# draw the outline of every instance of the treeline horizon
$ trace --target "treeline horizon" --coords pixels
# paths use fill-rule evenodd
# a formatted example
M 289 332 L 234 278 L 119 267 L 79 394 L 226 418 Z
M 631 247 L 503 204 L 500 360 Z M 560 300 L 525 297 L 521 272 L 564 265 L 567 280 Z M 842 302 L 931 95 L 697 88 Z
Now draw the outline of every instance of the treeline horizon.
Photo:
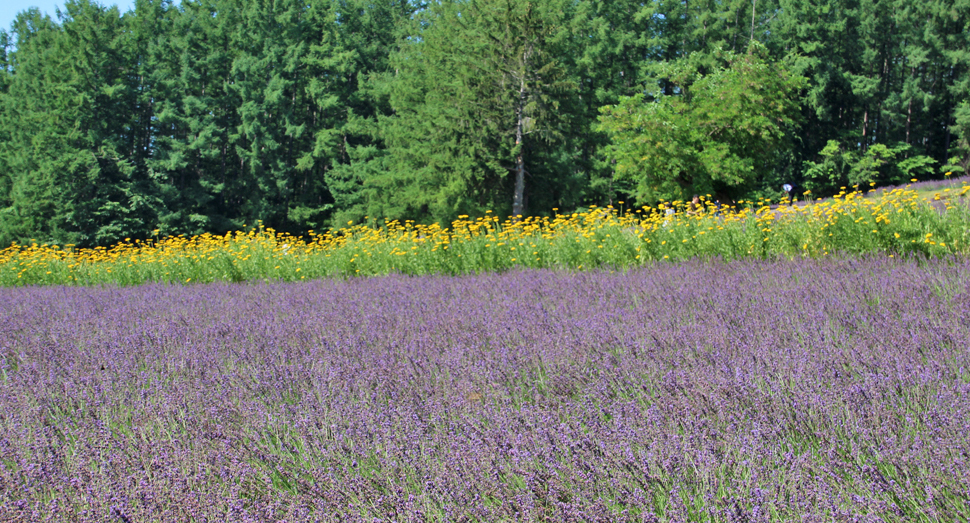
M 141 0 L 127 13 L 86 0 L 68 0 L 56 20 L 32 10 L 20 13 L 9 31 L 0 31 L 0 243 L 36 241 L 84 246 L 107 245 L 126 239 L 239 230 L 259 223 L 289 233 L 388 219 L 447 223 L 461 215 L 545 215 L 593 205 L 643 205 L 705 193 L 726 201 L 781 196 L 783 183 L 822 197 L 851 185 L 885 185 L 966 172 L 970 156 L 970 7 L 965 0 L 922 2 L 855 0 L 728 0 L 635 2 L 624 0 L 444 0 L 440 2 L 315 0 Z

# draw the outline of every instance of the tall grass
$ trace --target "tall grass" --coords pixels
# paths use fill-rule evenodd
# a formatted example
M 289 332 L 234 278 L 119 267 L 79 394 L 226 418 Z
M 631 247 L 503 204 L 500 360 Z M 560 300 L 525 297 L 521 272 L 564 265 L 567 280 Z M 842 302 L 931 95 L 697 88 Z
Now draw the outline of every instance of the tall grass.
M 52 244 L 13 245 L 0 252 L 0 285 L 60 284 L 79 285 L 102 284 L 134 285 L 149 282 L 192 282 L 267 280 L 291 281 L 327 277 L 345 277 L 390 274 L 462 274 L 504 270 L 517 266 L 544 268 L 584 269 L 605 266 L 624 268 L 666 260 L 682 260 L 696 257 L 725 259 L 826 256 L 837 252 L 936 255 L 970 252 L 970 206 L 966 205 L 970 186 L 966 182 L 932 202 L 908 187 L 880 193 L 845 190 L 832 199 L 799 206 L 771 206 L 769 201 L 740 202 L 738 207 L 718 208 L 708 200 L 698 209 L 680 201 L 633 209 L 595 207 L 569 214 L 504 221 L 490 214 L 475 220 L 463 215 L 449 227 L 392 221 L 379 225 L 352 224 L 322 233 L 311 231 L 301 238 L 261 227 L 219 235 L 166 237 L 149 241 L 129 240 L 108 248 L 80 249 Z

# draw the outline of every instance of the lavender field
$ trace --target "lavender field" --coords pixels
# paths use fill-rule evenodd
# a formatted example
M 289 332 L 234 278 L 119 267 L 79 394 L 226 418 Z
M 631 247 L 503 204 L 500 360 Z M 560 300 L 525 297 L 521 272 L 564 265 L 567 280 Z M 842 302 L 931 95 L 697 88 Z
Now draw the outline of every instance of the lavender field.
M 966 521 L 970 513 L 970 263 L 965 257 L 916 261 L 873 257 L 661 264 L 622 273 L 533 270 L 463 277 L 390 277 L 298 283 L 98 288 L 36 287 L 0 289 L 0 521 L 844 521 Z

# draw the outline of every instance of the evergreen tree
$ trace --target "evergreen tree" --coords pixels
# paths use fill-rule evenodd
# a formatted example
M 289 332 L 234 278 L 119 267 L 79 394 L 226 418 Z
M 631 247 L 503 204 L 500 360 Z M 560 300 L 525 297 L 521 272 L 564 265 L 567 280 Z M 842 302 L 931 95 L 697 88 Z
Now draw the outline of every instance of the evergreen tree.
M 4 117 L 4 103 L 8 100 L 7 95 L 9 86 L 12 81 L 10 58 L 9 52 L 12 48 L 12 42 L 8 33 L 0 28 L 0 144 L 9 143 L 11 139 L 11 129 Z M 12 203 L 10 199 L 12 180 L 10 174 L 10 169 L 2 152 L 4 147 L 0 146 L 0 210 L 9 208 Z M 4 232 L 0 228 L 0 242 L 3 241 Z
M 310 87 L 312 95 L 319 105 L 319 123 L 315 128 L 315 144 L 311 155 L 303 158 L 302 169 L 319 183 L 324 183 L 332 200 L 315 202 L 319 209 L 333 212 L 333 219 L 323 221 L 341 225 L 368 215 L 368 203 L 377 201 L 373 184 L 367 183 L 384 170 L 383 163 L 385 150 L 377 119 L 391 113 L 387 89 L 390 83 L 390 55 L 405 37 L 416 7 L 407 1 L 374 4 L 363 0 L 345 0 L 331 4 L 331 9 L 318 15 L 330 21 L 321 41 L 312 47 L 310 60 L 317 71 Z
M 609 204 L 614 202 L 618 193 L 624 193 L 624 188 L 614 183 L 612 164 L 601 152 L 609 142 L 607 134 L 596 129 L 600 107 L 618 103 L 621 96 L 631 96 L 642 89 L 645 58 L 650 54 L 652 43 L 646 32 L 650 25 L 647 9 L 642 2 L 589 0 L 580 3 L 570 24 L 572 32 L 571 50 L 562 59 L 569 76 L 577 87 L 577 103 L 572 106 L 572 132 L 567 134 L 570 141 L 564 152 L 568 161 L 560 175 L 565 183 L 564 193 L 582 196 L 579 201 L 560 198 L 552 203 L 554 207 L 563 208 L 572 203 Z
M 570 130 L 568 108 L 575 104 L 575 84 L 567 78 L 561 59 L 570 47 L 567 20 L 571 6 L 568 2 L 481 1 L 437 3 L 421 14 L 421 32 L 407 43 L 392 61 L 396 74 L 390 87 L 393 115 L 381 120 L 381 132 L 388 148 L 388 157 L 382 159 L 387 170 L 366 181 L 379 187 L 372 210 L 394 218 L 408 216 L 447 221 L 460 214 L 481 214 L 492 208 L 500 213 L 525 214 L 530 194 L 526 182 L 554 186 L 558 172 L 548 166 L 556 160 L 554 151 Z
M 12 134 L 3 155 L 9 163 L 11 186 L 10 206 L 3 210 L 3 229 L 10 239 L 39 239 L 86 244 L 110 243 L 126 237 L 143 235 L 153 221 L 153 208 L 139 197 L 141 181 L 126 156 L 125 143 L 132 128 L 124 48 L 125 28 L 117 8 L 108 9 L 84 0 L 68 0 L 60 26 L 34 12 L 23 13 L 15 24 L 18 35 L 17 50 L 14 54 L 14 73 L 4 108 Z
M 139 47 L 145 124 L 151 137 L 146 147 L 149 152 L 145 166 L 158 184 L 164 208 L 156 226 L 161 234 L 197 234 L 203 232 L 223 232 L 241 227 L 246 222 L 238 216 L 238 209 L 251 195 L 235 186 L 240 165 L 231 137 L 240 123 L 238 113 L 239 99 L 230 88 L 232 65 L 238 53 L 235 40 L 243 6 L 236 0 L 186 0 L 181 3 L 181 9 L 174 9 L 169 2 L 138 0 L 133 24 L 140 28 L 134 33 L 146 35 Z

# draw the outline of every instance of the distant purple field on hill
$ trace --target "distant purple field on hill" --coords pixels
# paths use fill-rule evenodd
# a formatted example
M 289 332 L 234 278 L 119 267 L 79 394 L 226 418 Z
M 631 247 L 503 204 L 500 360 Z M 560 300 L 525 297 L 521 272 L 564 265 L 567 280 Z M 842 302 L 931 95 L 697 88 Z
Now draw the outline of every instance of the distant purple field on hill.
M 462 277 L 390 277 L 299 283 L 93 288 L 37 287 L 0 289 L 0 521 L 947 521 L 966 520 L 970 510 L 970 261 L 961 257 L 925 260 L 870 257 L 783 261 L 686 262 L 615 273 L 530 270 Z

